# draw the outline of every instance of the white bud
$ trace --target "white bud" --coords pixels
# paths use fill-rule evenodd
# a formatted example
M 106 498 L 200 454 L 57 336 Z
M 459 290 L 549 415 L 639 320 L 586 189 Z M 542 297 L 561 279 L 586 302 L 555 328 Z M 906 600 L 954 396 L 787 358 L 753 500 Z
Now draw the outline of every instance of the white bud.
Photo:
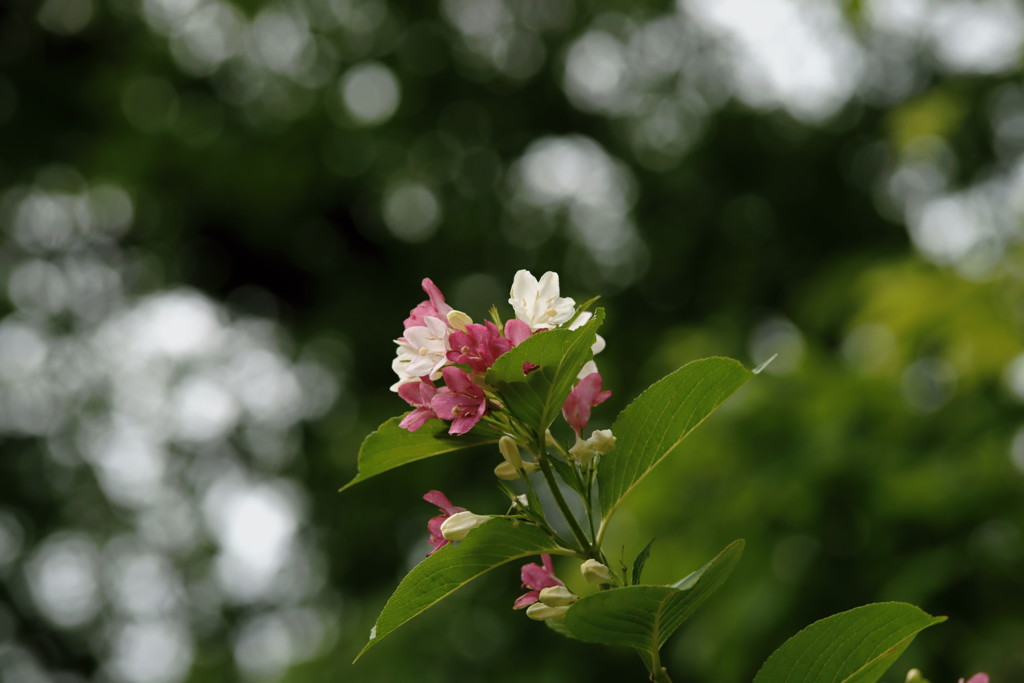
M 926 683 L 922 673 L 919 669 L 915 668 L 908 671 L 905 679 L 905 683 Z
M 498 478 L 506 481 L 510 481 L 518 479 L 520 475 L 516 468 L 506 461 L 503 461 L 494 468 L 494 473 Z
M 537 602 L 532 604 L 527 608 L 526 613 L 529 618 L 538 621 L 542 621 L 550 619 L 562 619 L 570 607 L 569 605 L 554 607 L 548 606 L 541 602 Z
M 464 511 L 453 514 L 442 522 L 440 530 L 443 537 L 448 540 L 453 541 L 460 541 L 464 539 L 471 530 L 479 526 L 490 519 L 490 516 L 475 514 L 469 511 Z
M 580 569 L 583 578 L 589 583 L 600 585 L 603 584 L 610 584 L 615 583 L 615 579 L 607 566 L 594 559 L 589 559 L 581 564 Z
M 516 501 L 519 507 L 524 508 L 528 507 L 528 499 L 526 494 L 521 494 L 516 497 Z
M 508 462 L 504 461 L 494 468 L 495 475 L 500 479 L 507 481 L 511 481 L 520 478 L 519 471 Z M 520 464 L 526 473 L 531 473 L 540 469 L 539 463 L 534 462 L 524 462 Z
M 617 439 L 609 428 L 604 430 L 595 430 L 588 439 L 582 440 L 577 437 L 577 442 L 569 451 L 572 456 L 581 464 L 586 464 L 597 455 L 602 455 L 607 453 L 614 448 Z
M 578 596 L 574 594 L 565 586 L 558 585 L 542 589 L 539 594 L 539 600 L 546 605 L 550 607 L 559 607 L 573 604 L 578 600 Z
M 515 440 L 511 437 L 504 435 L 499 440 L 499 449 L 506 462 L 511 465 L 515 470 L 522 466 L 522 461 L 519 450 Z
M 465 313 L 457 310 L 451 310 L 447 315 L 447 319 L 450 325 L 456 330 L 461 331 L 465 331 L 467 325 L 474 323 L 471 317 Z

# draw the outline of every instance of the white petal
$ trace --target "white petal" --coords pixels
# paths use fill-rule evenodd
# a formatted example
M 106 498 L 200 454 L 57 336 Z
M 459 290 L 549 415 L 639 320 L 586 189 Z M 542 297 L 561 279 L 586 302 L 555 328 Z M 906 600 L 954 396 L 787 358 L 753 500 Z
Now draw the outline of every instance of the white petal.
M 549 300 L 558 299 L 560 294 L 560 286 L 558 274 L 549 270 L 539 279 L 539 299 L 544 300 Z
M 598 368 L 595 362 L 592 359 L 591 361 L 587 361 L 581 369 L 577 376 L 577 379 L 582 379 L 589 375 L 593 373 L 598 372 Z

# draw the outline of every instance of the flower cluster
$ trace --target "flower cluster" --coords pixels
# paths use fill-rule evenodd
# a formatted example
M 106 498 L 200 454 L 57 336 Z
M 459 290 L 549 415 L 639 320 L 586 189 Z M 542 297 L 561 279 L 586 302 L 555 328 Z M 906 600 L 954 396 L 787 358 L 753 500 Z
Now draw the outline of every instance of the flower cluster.
M 569 329 L 578 329 L 593 316 L 585 311 L 577 313 L 574 299 L 560 296 L 558 274 L 546 272 L 539 280 L 526 270 L 520 270 L 515 275 L 509 300 L 516 316 L 506 321 L 474 323 L 468 315 L 451 307 L 433 281 L 424 278 L 422 285 L 428 298 L 416 306 L 404 322 L 404 334 L 396 340 L 397 350 L 392 366 L 399 379 L 391 388 L 413 408 L 399 424 L 403 428 L 414 432 L 431 419 L 438 418 L 450 422 L 449 434 L 459 435 L 470 431 L 486 414 L 499 406 L 484 381 L 485 374 L 498 358 L 535 334 L 567 325 Z M 606 400 L 611 392 L 601 390 L 602 379 L 593 361 L 589 361 L 579 374 L 580 381 L 566 400 L 563 409 L 564 417 L 582 441 L 581 432 L 589 420 L 591 408 Z M 604 348 L 604 340 L 598 337 L 591 350 L 596 354 Z M 528 363 L 525 372 L 537 368 Z
M 405 322 L 404 334 L 396 340 L 397 352 L 392 366 L 399 379 L 392 388 L 412 409 L 400 420 L 400 427 L 414 432 L 434 418 L 450 422 L 449 433 L 456 436 L 467 433 L 483 420 L 500 433 L 497 446 L 503 459 L 493 470 L 511 501 L 510 517 L 542 528 L 560 545 L 564 544 L 547 519 L 543 509 L 531 507 L 529 500 L 536 500 L 530 475 L 544 469 L 545 458 L 562 460 L 574 474 L 574 482 L 589 511 L 595 471 L 593 459 L 615 447 L 615 439 L 610 430 L 597 430 L 585 439 L 583 433 L 589 422 L 592 408 L 606 401 L 612 393 L 602 389 L 602 377 L 592 359 L 584 364 L 563 403 L 562 416 L 575 435 L 575 445 L 567 449 L 544 426 L 526 425 L 508 411 L 490 418 L 489 414 L 507 410 L 496 389 L 486 384 L 486 374 L 499 358 L 532 337 L 559 328 L 577 330 L 594 318 L 592 313 L 578 309 L 574 300 L 560 295 L 558 274 L 547 272 L 539 279 L 522 269 L 514 277 L 509 300 L 515 316 L 503 322 L 495 310 L 490 321 L 475 324 L 468 314 L 451 307 L 435 283 L 428 278 L 421 283 L 428 298 L 413 308 Z M 526 591 L 512 605 L 534 620 L 561 619 L 578 599 L 555 574 L 550 555 L 541 554 L 541 564 L 529 563 L 521 568 L 521 580 Z M 432 555 L 451 543 L 465 540 L 473 530 L 495 517 L 477 514 L 454 504 L 442 491 L 430 490 L 422 498 L 437 507 L 439 513 L 427 522 Z M 574 531 L 579 542 L 589 548 L 580 569 L 584 581 L 598 585 L 618 584 L 618 578 L 594 556 L 602 557 L 596 544 L 591 546 L 578 525 Z M 564 514 L 572 516 L 561 497 L 550 466 L 543 473 Z M 590 351 L 595 354 L 604 349 L 604 340 L 596 335 Z M 529 493 L 516 495 L 506 482 L 519 482 Z M 529 374 L 539 366 L 524 361 L 523 372 Z

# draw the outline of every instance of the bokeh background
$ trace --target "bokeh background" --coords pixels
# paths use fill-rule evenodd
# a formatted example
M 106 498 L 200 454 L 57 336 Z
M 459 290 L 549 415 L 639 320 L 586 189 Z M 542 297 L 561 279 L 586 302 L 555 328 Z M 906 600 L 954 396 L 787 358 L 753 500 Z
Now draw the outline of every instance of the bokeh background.
M 364 435 L 405 406 L 389 391 L 392 342 L 429 275 L 457 307 L 479 318 L 492 302 L 503 306 L 516 269 L 558 270 L 567 296 L 600 296 L 608 312 L 601 366 L 614 398 L 594 412 L 601 427 L 650 382 L 695 357 L 730 354 L 750 366 L 779 356 L 627 501 L 608 543 L 629 558 L 655 537 L 647 579 L 671 582 L 701 565 L 735 537 L 747 539 L 747 553 L 733 578 L 666 647 L 666 660 L 677 681 L 747 682 L 774 647 L 814 619 L 870 601 L 905 599 L 950 620 L 922 634 L 886 680 L 919 666 L 937 683 L 985 669 L 1000 683 L 1024 680 L 1024 255 L 1020 247 L 1024 188 L 1024 9 L 1012 0 L 607 0 L 4 0 L 0 13 L 0 680 L 13 683 L 269 681 L 623 681 L 643 678 L 633 654 L 570 642 L 508 609 L 519 590 L 517 566 L 497 570 L 423 615 L 351 666 L 391 588 L 426 553 L 424 492 L 437 487 L 476 512 L 498 511 L 493 451 L 462 453 L 413 465 L 340 494 Z

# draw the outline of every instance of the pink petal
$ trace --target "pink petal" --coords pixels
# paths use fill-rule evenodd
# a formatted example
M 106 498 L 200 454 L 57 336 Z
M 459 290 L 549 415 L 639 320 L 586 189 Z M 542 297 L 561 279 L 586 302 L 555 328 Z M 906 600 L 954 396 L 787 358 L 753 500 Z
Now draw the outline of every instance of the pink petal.
M 431 403 L 431 407 L 438 417 L 445 420 L 452 420 L 458 418 L 464 407 L 474 406 L 477 402 L 463 394 L 456 393 L 448 391 L 443 391 L 434 396 Z
M 967 683 L 989 683 L 989 676 L 985 673 L 977 673 L 968 680 Z
M 439 313 L 442 313 L 442 317 L 447 318 L 447 313 L 453 310 L 446 303 L 443 295 L 440 290 L 430 278 L 424 278 L 421 284 L 422 288 L 428 295 L 429 301 Z
M 511 342 L 513 346 L 517 346 L 532 335 L 529 325 L 523 321 L 517 318 L 508 320 L 505 324 L 504 329 L 505 337 Z
M 591 407 L 601 404 L 611 396 L 612 391 L 601 391 L 602 376 L 596 372 L 588 375 L 577 384 L 567 397 L 563 405 L 563 415 L 567 422 L 579 436 L 589 421 L 591 413 Z
M 412 432 L 416 431 L 432 418 L 437 417 L 434 411 L 428 407 L 419 407 L 412 411 L 403 418 L 399 425 L 402 428 Z
M 428 296 L 428 300 L 420 303 L 410 311 L 410 315 L 404 322 L 404 328 L 425 325 L 424 319 L 429 316 L 436 317 L 446 322 L 447 315 L 452 309 L 445 301 L 443 295 L 439 289 L 428 277 L 422 281 L 422 287 Z
M 437 390 L 433 383 L 426 377 L 422 377 L 418 382 L 405 382 L 399 386 L 397 392 L 401 398 L 413 407 L 429 407 L 430 401 L 435 394 Z
M 442 375 L 446 385 L 451 391 L 464 394 L 477 395 L 483 398 L 483 392 L 478 386 L 474 384 L 470 375 L 466 371 L 459 368 L 449 366 L 442 369 Z
M 476 425 L 480 418 L 476 416 L 466 416 L 458 418 L 453 421 L 449 430 L 449 434 L 457 436 L 467 433 Z
M 549 555 L 542 555 L 543 567 L 534 563 L 530 563 L 522 566 L 521 571 L 521 580 L 524 586 L 533 589 L 539 589 L 564 584 L 554 576 L 553 568 L 551 563 L 551 559 Z
M 513 609 L 521 609 L 539 601 L 539 590 L 533 590 L 522 595 L 516 599 L 513 605 Z
M 447 516 L 460 512 L 465 511 L 465 509 L 454 505 L 443 492 L 436 490 L 430 490 L 422 496 L 424 500 L 435 505 Z

